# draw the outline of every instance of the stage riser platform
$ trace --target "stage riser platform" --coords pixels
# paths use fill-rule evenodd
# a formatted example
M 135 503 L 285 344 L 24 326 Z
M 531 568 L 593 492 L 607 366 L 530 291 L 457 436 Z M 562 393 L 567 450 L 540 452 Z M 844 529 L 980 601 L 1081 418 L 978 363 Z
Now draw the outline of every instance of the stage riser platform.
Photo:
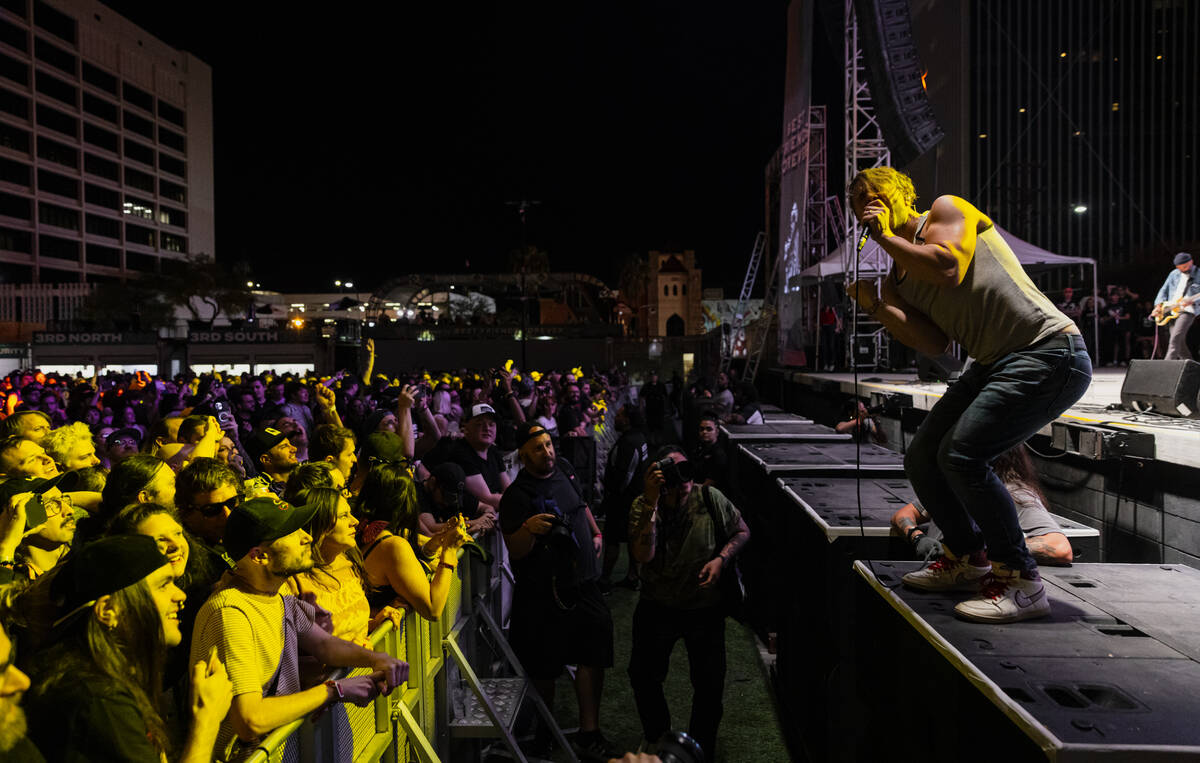
M 859 739 L 859 759 L 941 760 L 961 758 L 1004 761 L 1049 759 L 1059 761 L 1175 761 L 1200 759 L 1200 662 L 1200 573 L 1182 566 L 1093 564 L 1042 570 L 1053 612 L 1048 618 L 1007 625 L 967 623 L 953 616 L 953 605 L 968 594 L 912 591 L 900 585 L 900 575 L 920 565 L 882 560 L 855 564 L 853 598 L 858 614 L 853 652 L 856 657 L 860 721 L 871 733 Z

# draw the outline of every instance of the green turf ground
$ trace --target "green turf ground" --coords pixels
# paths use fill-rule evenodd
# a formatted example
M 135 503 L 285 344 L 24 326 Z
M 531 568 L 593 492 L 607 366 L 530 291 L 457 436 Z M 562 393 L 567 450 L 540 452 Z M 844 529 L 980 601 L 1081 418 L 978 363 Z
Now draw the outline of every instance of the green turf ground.
M 718 737 L 717 761 L 731 763 L 775 763 L 789 760 L 767 676 L 760 662 L 755 637 L 750 630 L 730 619 L 726 625 L 727 667 L 724 701 L 725 710 Z M 619 750 L 635 750 L 641 739 L 641 731 L 626 670 L 629 665 L 632 615 L 640 594 L 623 588 L 616 588 L 607 598 L 614 620 L 615 666 L 606 676 L 601 713 L 601 729 Z M 673 653 L 665 689 L 674 728 L 686 731 L 692 695 L 688 674 L 687 656 L 681 639 Z M 579 724 L 573 686 L 565 675 L 557 683 L 554 714 L 563 728 L 575 728 Z M 614 581 L 624 575 L 625 554 L 614 575 Z

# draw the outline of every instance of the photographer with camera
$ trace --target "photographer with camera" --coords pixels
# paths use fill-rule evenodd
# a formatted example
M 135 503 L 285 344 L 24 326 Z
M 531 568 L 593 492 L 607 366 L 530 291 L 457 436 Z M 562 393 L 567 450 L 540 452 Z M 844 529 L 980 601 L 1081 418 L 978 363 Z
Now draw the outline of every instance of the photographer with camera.
M 874 409 L 868 409 L 861 400 L 853 399 L 847 403 L 843 412 L 844 419 L 835 425 L 835 430 L 839 433 L 848 433 L 857 441 L 886 445 L 887 437 L 874 415 L 881 411 Z
M 503 494 L 500 504 L 500 522 L 512 563 L 515 580 L 510 636 L 513 650 L 548 706 L 553 708 L 554 682 L 566 665 L 576 665 L 575 685 L 579 708 L 579 731 L 573 742 L 584 758 L 606 760 L 614 754 L 598 725 L 604 670 L 613 665 L 613 628 L 611 615 L 597 582 L 600 573 L 601 533 L 582 495 L 576 474 L 568 462 L 557 458 L 549 433 L 535 421 L 522 424 L 517 432 L 518 454 L 524 467 Z M 528 753 L 548 753 L 551 736 L 542 728 Z
M 630 514 L 631 553 L 643 565 L 641 597 L 633 616 L 632 653 L 628 670 L 645 740 L 656 740 L 671 727 L 670 712 L 663 690 L 674 644 L 682 637 L 688 654 L 694 697 L 688 731 L 701 745 L 708 760 L 715 760 L 716 735 L 723 711 L 723 693 L 726 662 L 725 641 L 725 609 L 718 584 L 724 574 L 734 574 L 727 566 L 749 540 L 750 532 L 736 507 L 717 489 L 707 486 L 694 490 L 692 466 L 678 445 L 668 445 L 658 450 L 646 472 L 643 494 L 634 500 Z

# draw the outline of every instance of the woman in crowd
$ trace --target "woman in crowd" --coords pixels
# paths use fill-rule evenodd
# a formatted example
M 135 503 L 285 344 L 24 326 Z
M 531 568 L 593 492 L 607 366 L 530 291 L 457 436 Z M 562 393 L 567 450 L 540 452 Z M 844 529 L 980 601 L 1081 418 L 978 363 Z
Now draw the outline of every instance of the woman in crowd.
M 178 646 L 182 639 L 178 614 L 186 595 L 175 585 L 175 572 L 152 538 L 139 535 L 122 535 L 98 540 L 74 554 L 52 583 L 54 598 L 61 603 L 50 646 L 34 656 L 32 671 L 33 685 L 27 696 L 29 735 L 49 761 L 127 761 L 141 763 L 161 763 L 177 757 L 186 763 L 211 761 L 218 728 L 232 701 L 232 688 L 222 664 L 215 657 L 191 667 L 190 726 L 178 756 L 164 717 L 161 687 L 167 648 Z
M 131 503 L 153 503 L 173 507 L 175 495 L 175 472 L 161 459 L 154 456 L 140 454 L 128 458 L 116 465 L 108 476 L 97 512 L 80 522 L 76 541 L 86 542 L 103 534 L 111 520 L 123 509 Z
M 283 593 L 302 597 L 328 611 L 332 618 L 333 635 L 348 641 L 368 645 L 368 634 L 385 619 L 391 618 L 398 626 L 403 615 L 391 607 L 384 607 L 372 618 L 367 593 L 367 580 L 362 558 L 355 541 L 355 531 L 360 522 L 353 516 L 344 489 L 332 487 L 311 487 L 287 494 L 286 499 L 293 505 L 318 507 L 308 530 L 311 537 L 315 565 L 313 570 L 290 577 Z
M 446 527 L 422 546 L 422 537 L 418 532 L 419 506 L 414 482 L 402 465 L 385 461 L 373 467 L 367 476 L 357 503 L 358 514 L 368 519 L 360 528 L 360 542 L 363 547 L 364 566 L 368 584 L 387 592 L 374 603 L 385 603 L 394 596 L 426 619 L 437 620 L 447 601 L 458 558 L 457 551 L 469 537 L 451 522 Z M 427 565 L 436 563 L 433 576 L 429 579 Z

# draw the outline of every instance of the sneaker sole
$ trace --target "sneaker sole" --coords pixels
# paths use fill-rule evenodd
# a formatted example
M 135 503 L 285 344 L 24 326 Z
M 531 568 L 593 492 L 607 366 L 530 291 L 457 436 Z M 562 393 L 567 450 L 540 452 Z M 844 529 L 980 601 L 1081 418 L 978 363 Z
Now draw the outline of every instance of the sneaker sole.
M 989 624 L 1006 624 L 1044 617 L 1050 615 L 1050 607 L 1035 608 L 1031 607 L 1012 615 L 998 616 L 983 615 L 961 610 L 956 606 L 954 611 L 957 616 L 968 621 Z
M 918 589 L 928 591 L 967 591 L 978 590 L 982 580 L 987 573 L 985 572 L 977 578 L 970 580 L 957 582 L 949 585 L 939 584 L 934 584 L 919 578 L 911 580 L 906 576 L 902 578 L 902 582 L 907 586 Z

